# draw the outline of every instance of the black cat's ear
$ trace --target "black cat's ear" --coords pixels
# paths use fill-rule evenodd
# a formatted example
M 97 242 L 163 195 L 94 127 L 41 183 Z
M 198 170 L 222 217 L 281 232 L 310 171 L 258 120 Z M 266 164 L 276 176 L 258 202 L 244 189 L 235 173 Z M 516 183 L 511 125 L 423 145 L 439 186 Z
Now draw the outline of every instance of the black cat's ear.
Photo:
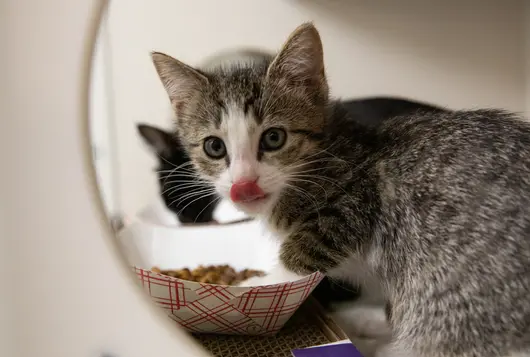
M 154 152 L 160 156 L 165 157 L 170 157 L 172 150 L 176 148 L 178 144 L 176 140 L 171 134 L 161 129 L 145 124 L 138 124 L 137 129 L 139 133 L 147 144 L 149 145 Z
M 327 96 L 328 88 L 325 74 L 323 48 L 320 36 L 315 26 L 311 23 L 304 23 L 293 31 L 280 51 L 269 66 L 267 76 L 272 80 L 281 78 L 287 80 L 289 84 L 297 86 L 308 86 L 321 92 Z
M 157 52 L 152 52 L 151 56 L 154 66 L 175 110 L 179 112 L 184 105 L 195 95 L 199 93 L 203 87 L 208 84 L 208 78 L 195 69 L 165 54 Z

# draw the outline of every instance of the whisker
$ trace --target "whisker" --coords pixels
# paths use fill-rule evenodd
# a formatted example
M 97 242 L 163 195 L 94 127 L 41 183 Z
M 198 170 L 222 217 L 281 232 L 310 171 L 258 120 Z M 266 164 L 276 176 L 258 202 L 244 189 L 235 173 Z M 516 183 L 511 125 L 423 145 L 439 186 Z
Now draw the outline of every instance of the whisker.
M 323 186 L 315 182 L 310 180 L 302 179 L 294 177 L 292 177 L 293 179 L 292 181 L 306 182 L 312 184 L 319 186 L 324 192 L 326 198 L 325 198 L 327 201 L 328 196 L 327 192 Z
M 213 200 L 200 211 L 197 215 L 194 221 L 195 224 L 197 220 L 197 219 L 208 207 L 214 203 L 215 203 L 219 202 L 222 198 L 223 197 L 219 196 L 214 200 Z
M 203 198 L 205 198 L 211 195 L 207 194 L 206 195 L 200 196 L 189 203 L 180 210 L 177 214 L 178 215 L 180 215 L 188 206 L 197 201 Z
M 170 180 L 172 181 L 167 181 L 166 184 L 178 183 L 179 184 L 189 183 L 202 184 L 212 184 L 208 181 L 202 180 Z
M 159 155 L 157 156 L 167 163 L 175 168 L 180 167 L 178 168 L 183 167 L 192 166 L 193 164 L 193 162 L 189 161 L 184 163 L 180 165 L 177 165 L 174 163 Z
M 314 197 L 314 196 L 308 193 L 302 189 L 293 185 L 287 184 L 286 185 L 286 186 L 302 194 L 306 197 L 310 199 L 315 206 L 315 209 L 318 216 L 317 220 L 318 222 L 319 227 L 320 225 L 320 219 L 321 219 L 319 210 L 320 211 L 317 200 Z M 313 196 L 313 198 L 310 197 Z
M 288 175 L 293 175 L 306 174 L 310 172 L 320 172 L 336 168 L 338 169 L 344 167 L 341 165 L 329 165 L 331 166 L 328 166 L 317 168 L 308 169 L 308 170 L 297 171 L 294 173 Z
M 182 167 L 177 166 L 175 167 L 179 167 L 179 169 L 185 172 L 195 173 L 196 171 L 192 168 L 187 168 L 186 166 L 182 166 Z M 174 168 L 170 169 L 158 170 L 153 170 L 158 173 L 163 173 L 170 172 L 174 171 Z
M 201 189 L 208 188 L 203 185 L 201 185 L 197 184 L 197 185 L 188 184 L 186 185 L 178 185 L 172 186 L 162 192 L 161 194 L 165 194 L 167 192 L 168 194 L 172 194 L 178 191 L 184 190 L 187 189 L 192 189 L 196 188 Z
M 174 176 L 172 175 L 180 176 L 191 177 L 195 177 L 200 178 L 200 176 L 195 172 L 189 172 L 183 171 L 180 169 L 178 169 L 178 172 L 175 168 L 174 170 L 172 170 L 166 175 L 169 176 Z
M 172 201 L 169 205 L 170 207 L 174 204 L 180 205 L 182 203 L 188 199 L 190 199 L 196 196 L 198 196 L 207 197 L 215 194 L 217 192 L 205 190 L 203 191 L 192 192 L 187 194 Z
M 184 199 L 189 195 L 191 195 L 199 193 L 199 194 L 205 192 L 215 192 L 215 189 L 213 188 L 198 188 L 200 189 L 195 189 L 191 191 L 181 194 L 180 198 Z
M 170 173 L 166 178 L 163 183 L 164 184 L 166 180 L 170 177 L 172 172 L 174 172 L 179 169 L 185 165 L 191 164 L 189 163 L 185 163 L 179 166 L 176 166 L 174 170 L 171 172 Z
M 318 155 L 324 153 L 326 153 L 331 154 L 326 150 L 330 150 L 331 148 L 344 142 L 346 140 L 337 140 L 326 148 L 319 151 L 311 155 L 307 156 L 306 156 L 301 160 L 306 160 L 310 158 Z
M 187 197 L 191 195 L 197 194 L 201 194 L 207 192 L 215 192 L 215 189 L 211 188 L 200 188 L 202 189 L 198 189 L 188 192 L 185 193 L 180 196 L 181 199 L 185 199 Z
M 171 173 L 164 178 L 165 181 L 169 179 L 180 179 L 198 182 L 209 182 L 209 180 L 203 178 L 195 174 L 191 174 L 179 172 L 174 172 L 176 173 Z
M 355 200 L 350 196 L 350 195 L 343 187 L 333 180 L 323 176 L 317 175 L 300 175 L 303 177 L 310 177 L 322 180 L 330 183 L 334 185 L 340 189 L 351 201 L 352 203 L 356 204 Z
M 174 183 L 178 184 L 183 183 L 195 183 L 209 185 L 213 185 L 210 181 L 194 178 L 178 177 L 180 176 L 176 175 L 174 176 L 167 179 L 169 180 L 165 180 L 165 184 Z
M 299 160 L 292 164 L 285 167 L 292 170 L 303 166 L 320 163 L 331 162 L 336 162 L 336 160 L 332 158 L 319 158 L 321 159 L 317 159 L 308 161 L 303 160 Z

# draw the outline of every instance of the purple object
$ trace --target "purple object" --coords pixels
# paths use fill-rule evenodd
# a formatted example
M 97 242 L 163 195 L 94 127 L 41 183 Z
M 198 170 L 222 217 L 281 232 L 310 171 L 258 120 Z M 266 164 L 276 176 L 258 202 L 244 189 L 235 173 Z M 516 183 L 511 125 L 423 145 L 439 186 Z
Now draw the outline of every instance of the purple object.
M 343 343 L 337 344 L 324 346 L 307 348 L 303 349 L 298 349 L 292 350 L 293 357 L 363 357 L 353 344 L 349 343 Z

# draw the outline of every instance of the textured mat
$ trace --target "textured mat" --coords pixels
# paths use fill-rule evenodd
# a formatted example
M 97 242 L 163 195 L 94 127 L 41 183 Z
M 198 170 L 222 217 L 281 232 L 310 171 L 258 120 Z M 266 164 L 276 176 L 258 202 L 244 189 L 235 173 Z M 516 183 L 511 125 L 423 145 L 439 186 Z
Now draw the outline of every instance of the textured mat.
M 325 314 L 322 308 L 314 300 L 309 299 L 293 316 L 279 333 L 273 336 L 242 336 L 220 335 L 211 335 L 203 334 L 194 336 L 209 352 L 218 357 L 292 357 L 291 349 L 301 348 L 333 342 L 347 338 L 343 332 Z

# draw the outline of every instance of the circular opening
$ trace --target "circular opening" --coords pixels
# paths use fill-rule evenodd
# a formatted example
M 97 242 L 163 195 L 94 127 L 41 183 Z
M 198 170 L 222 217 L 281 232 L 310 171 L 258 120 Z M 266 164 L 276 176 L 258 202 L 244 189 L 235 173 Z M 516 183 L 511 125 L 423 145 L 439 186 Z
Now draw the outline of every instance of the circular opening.
M 198 48 L 197 42 L 185 34 L 186 27 L 197 24 L 181 18 L 165 22 L 160 19 L 184 5 L 169 3 L 145 4 L 110 2 L 101 22 L 93 56 L 90 92 L 90 131 L 93 161 L 104 210 L 116 236 L 116 242 L 136 281 L 160 310 L 189 332 L 196 334 L 208 333 L 231 335 L 270 335 L 279 331 L 322 279 L 319 273 L 299 275 L 286 272 L 278 275 L 272 274 L 278 259 L 278 241 L 271 238 L 259 221 L 230 201 L 229 197 L 202 176 L 198 175 L 190 143 L 179 134 L 175 122 L 176 115 L 158 75 L 150 52 L 158 49 L 170 52 L 180 48 L 176 43 L 183 42 L 181 55 L 188 55 L 199 71 L 233 70 L 237 66 L 261 66 L 271 59 L 273 51 L 269 46 L 242 39 L 213 46 L 211 39 Z M 237 307 L 253 297 L 262 296 L 255 305 L 242 310 Z M 257 317 L 257 311 L 272 307 L 276 309 L 265 319 Z M 183 6 L 189 14 L 201 13 L 200 7 Z M 247 98 L 243 110 L 249 110 L 255 103 Z M 227 155 L 216 162 L 226 164 L 230 159 Z M 283 306 L 278 305 L 277 300 L 286 301 Z M 209 9 L 210 16 L 214 16 L 215 10 Z M 222 291 L 212 288 L 223 285 Z M 204 309 L 211 312 L 204 318 Z M 268 274 L 265 280 L 259 279 Z

